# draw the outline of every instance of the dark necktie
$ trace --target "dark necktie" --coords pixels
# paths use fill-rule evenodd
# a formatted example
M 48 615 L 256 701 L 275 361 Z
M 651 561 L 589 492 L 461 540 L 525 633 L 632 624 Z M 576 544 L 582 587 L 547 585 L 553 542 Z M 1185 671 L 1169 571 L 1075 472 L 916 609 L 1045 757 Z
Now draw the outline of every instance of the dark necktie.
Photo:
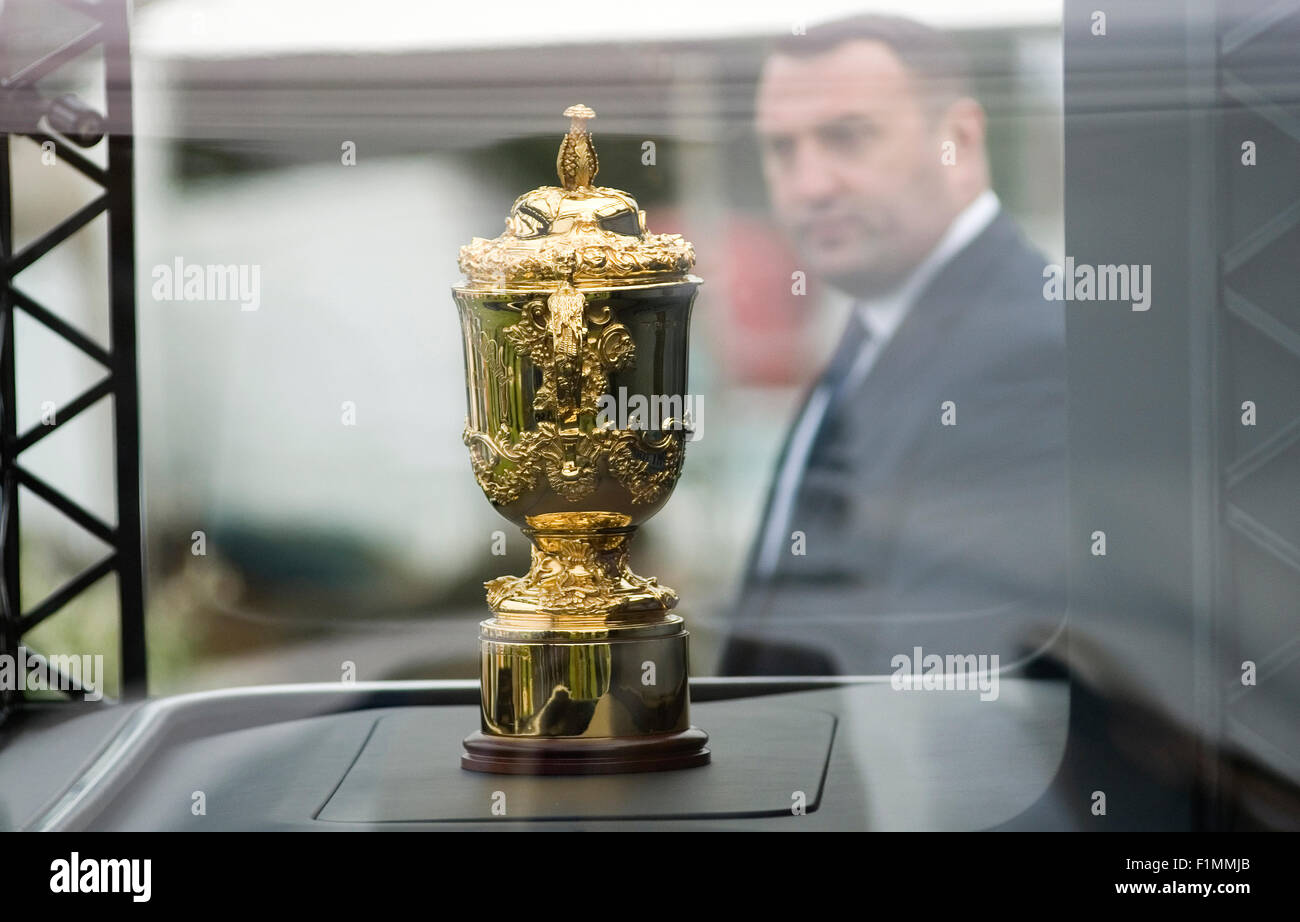
M 861 376 L 858 372 L 858 364 L 871 338 L 871 334 L 862 317 L 862 310 L 855 304 L 848 321 L 840 344 L 822 376 L 822 380 L 827 386 L 826 405 L 814 434 L 805 468 L 817 464 L 825 458 L 827 447 L 837 440 L 846 421 L 844 411 L 846 404 Z
M 850 388 L 853 366 L 868 344 L 870 333 L 863 319 L 860 307 L 855 303 L 851 309 L 839 344 L 818 381 L 811 390 L 787 438 L 763 520 L 763 529 L 754 564 L 755 576 L 762 578 L 771 575 L 782 556 L 788 553 L 791 514 L 802 493 L 809 463 L 815 461 L 820 462 L 828 434 L 837 430 L 843 401 Z

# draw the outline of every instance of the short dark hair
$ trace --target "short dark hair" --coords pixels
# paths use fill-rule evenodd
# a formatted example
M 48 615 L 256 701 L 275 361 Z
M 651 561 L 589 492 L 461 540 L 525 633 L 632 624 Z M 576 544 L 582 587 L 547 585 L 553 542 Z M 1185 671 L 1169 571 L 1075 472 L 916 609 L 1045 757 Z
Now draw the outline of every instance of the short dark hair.
M 874 41 L 885 45 L 892 50 L 909 73 L 919 83 L 918 92 L 935 108 L 941 108 L 961 97 L 974 96 L 968 60 L 960 47 L 947 33 L 906 17 L 880 14 L 864 14 L 810 26 L 803 34 L 783 34 L 769 43 L 768 54 L 806 57 L 826 53 L 852 41 Z

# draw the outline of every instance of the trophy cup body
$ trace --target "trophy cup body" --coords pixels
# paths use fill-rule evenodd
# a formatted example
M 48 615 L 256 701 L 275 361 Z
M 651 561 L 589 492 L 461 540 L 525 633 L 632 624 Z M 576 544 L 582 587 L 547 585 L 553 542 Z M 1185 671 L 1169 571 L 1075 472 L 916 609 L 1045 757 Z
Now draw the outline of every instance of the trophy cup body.
M 481 624 L 481 729 L 466 738 L 462 766 L 477 771 L 538 774 L 618 772 L 683 768 L 708 762 L 707 734 L 689 724 L 688 637 L 674 591 L 630 570 L 627 545 L 638 527 L 664 506 L 680 474 L 687 437 L 687 351 L 691 309 L 700 280 L 690 274 L 694 249 L 677 235 L 650 235 L 633 198 L 618 190 L 593 186 L 597 157 L 585 124 L 595 113 L 576 105 L 557 163 L 562 186 L 541 187 L 517 199 L 502 236 L 462 247 L 460 263 L 468 281 L 453 290 L 461 322 L 466 363 L 468 410 L 464 435 L 477 481 L 492 505 L 532 542 L 531 566 L 525 575 L 500 577 L 486 583 L 492 617 Z

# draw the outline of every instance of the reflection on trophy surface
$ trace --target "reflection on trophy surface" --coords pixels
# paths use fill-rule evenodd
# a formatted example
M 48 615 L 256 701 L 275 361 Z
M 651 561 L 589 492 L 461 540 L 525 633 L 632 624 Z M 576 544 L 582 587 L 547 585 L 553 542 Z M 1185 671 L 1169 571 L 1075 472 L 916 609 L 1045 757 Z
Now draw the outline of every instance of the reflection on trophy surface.
M 466 285 L 454 289 L 464 340 L 469 403 L 464 436 L 478 483 L 496 510 L 522 528 L 533 544 L 530 570 L 523 576 L 503 576 L 486 583 L 493 617 L 481 624 L 482 728 L 466 739 L 462 766 L 477 771 L 541 774 L 647 771 L 706 764 L 708 735 L 689 724 L 687 637 L 674 591 L 629 569 L 628 544 L 636 529 L 664 506 L 680 475 L 688 432 L 684 415 L 690 311 L 700 280 L 692 275 L 694 248 L 680 236 L 650 234 L 635 200 L 623 191 L 593 185 L 599 162 L 586 122 L 596 114 L 581 104 L 565 110 L 572 123 L 556 158 L 561 185 L 540 187 L 516 199 L 500 238 L 476 238 L 460 252 Z M 669 412 L 635 419 L 623 429 L 601 409 L 611 393 L 649 395 Z

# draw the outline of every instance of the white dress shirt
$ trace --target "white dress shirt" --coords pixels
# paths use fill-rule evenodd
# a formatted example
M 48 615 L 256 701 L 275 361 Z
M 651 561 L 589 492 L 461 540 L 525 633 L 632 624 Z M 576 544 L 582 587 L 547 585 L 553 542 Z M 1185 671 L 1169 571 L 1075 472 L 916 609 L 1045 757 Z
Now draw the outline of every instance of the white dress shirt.
M 849 370 L 842 387 L 850 389 L 860 384 L 905 318 L 916 298 L 948 261 L 986 229 L 1000 209 L 999 197 L 990 189 L 983 192 L 954 218 L 944 235 L 930 252 L 899 285 L 884 295 L 855 301 L 852 309 L 859 311 L 870 335 Z M 795 494 L 814 439 L 830 400 L 832 382 L 822 382 L 812 394 L 795 426 L 777 481 L 755 570 L 758 576 L 769 576 L 774 572 L 779 556 L 790 540 L 787 531 Z

